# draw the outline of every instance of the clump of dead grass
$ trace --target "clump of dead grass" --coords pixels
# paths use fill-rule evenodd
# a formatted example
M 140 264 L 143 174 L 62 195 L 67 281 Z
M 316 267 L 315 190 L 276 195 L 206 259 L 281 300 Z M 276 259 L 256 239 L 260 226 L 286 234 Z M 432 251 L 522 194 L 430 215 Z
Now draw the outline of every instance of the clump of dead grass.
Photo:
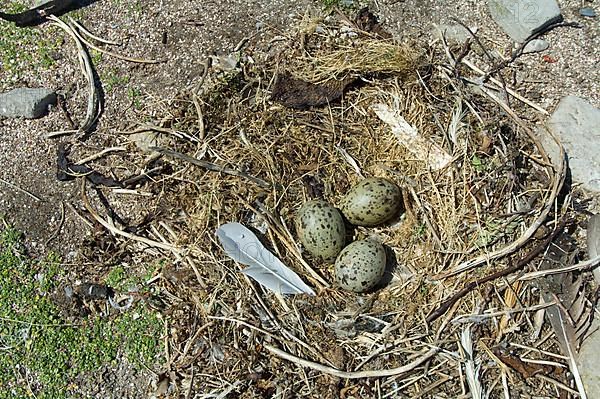
M 333 49 L 327 48 L 323 51 L 317 51 L 313 53 L 307 53 L 304 57 L 300 58 L 298 64 L 294 69 L 294 75 L 307 81 L 315 83 L 321 83 L 332 79 L 342 80 L 350 76 L 368 76 L 374 74 L 388 73 L 398 76 L 405 76 L 415 71 L 423 54 L 416 48 L 407 44 L 400 44 L 391 40 L 371 39 L 363 39 L 349 44 L 343 43 Z

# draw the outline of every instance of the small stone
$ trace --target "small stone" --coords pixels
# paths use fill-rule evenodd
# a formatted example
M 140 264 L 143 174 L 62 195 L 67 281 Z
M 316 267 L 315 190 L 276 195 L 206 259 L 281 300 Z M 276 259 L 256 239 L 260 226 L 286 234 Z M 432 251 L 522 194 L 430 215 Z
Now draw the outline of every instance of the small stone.
M 141 132 L 135 133 L 130 135 L 129 137 L 135 144 L 139 149 L 145 152 L 151 153 L 153 152 L 150 148 L 159 146 L 159 141 L 157 132 Z
M 559 6 L 555 0 L 488 0 L 488 6 L 489 12 L 497 24 L 514 40 L 518 42 L 523 42 L 533 34 L 539 32 L 549 25 L 562 20 L 562 17 Z
M 528 42 L 523 51 L 525 53 L 534 53 L 541 52 L 549 48 L 550 45 L 548 41 L 541 39 L 535 39 Z
M 584 7 L 579 10 L 580 15 L 584 16 L 585 17 L 596 17 L 597 15 L 594 9 L 590 7 Z
M 39 118 L 47 112 L 50 105 L 55 105 L 57 100 L 56 94 L 51 90 L 43 88 L 17 88 L 5 93 L 0 94 L 0 116 L 13 118 L 20 117 L 31 119 Z
M 596 108 L 586 100 L 572 95 L 562 98 L 547 124 L 548 128 L 560 139 L 565 149 L 572 178 L 576 182 L 582 183 L 582 187 L 591 191 L 600 192 L 600 160 L 598 156 L 600 149 L 600 109 Z M 557 156 L 556 145 L 544 139 L 543 144 L 548 146 L 547 150 L 554 160 Z
M 460 25 L 449 25 L 443 24 L 435 26 L 432 32 L 432 36 L 436 39 L 441 39 L 443 34 L 444 38 L 449 42 L 457 44 L 463 44 L 470 37 L 472 37 L 468 30 L 464 26 Z M 469 28 L 475 33 L 477 32 L 477 28 Z
M 235 70 L 238 66 L 240 59 L 240 52 L 235 52 L 225 56 L 213 56 L 213 66 L 218 70 L 222 71 L 227 72 Z

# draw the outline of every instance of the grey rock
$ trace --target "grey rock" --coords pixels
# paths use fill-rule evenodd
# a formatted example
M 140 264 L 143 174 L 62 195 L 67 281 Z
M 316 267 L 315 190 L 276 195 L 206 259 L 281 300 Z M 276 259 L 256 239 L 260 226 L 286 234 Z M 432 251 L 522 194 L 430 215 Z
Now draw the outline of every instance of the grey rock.
M 588 331 L 592 332 L 582 343 L 577 361 L 578 370 L 581 376 L 586 393 L 588 398 L 600 398 L 600 375 L 598 371 L 600 368 L 600 356 L 597 355 L 600 351 L 600 322 L 597 317 L 595 317 Z
M 549 48 L 550 44 L 548 41 L 540 39 L 534 39 L 527 43 L 523 51 L 525 53 L 534 53 L 541 52 Z
M 597 15 L 594 9 L 590 7 L 584 7 L 579 10 L 580 15 L 587 17 L 596 17 Z
M 7 117 L 22 117 L 30 119 L 38 118 L 42 116 L 47 112 L 50 105 L 56 104 L 57 98 L 56 94 L 51 90 L 43 88 L 17 88 L 5 93 L 0 94 L 0 116 Z
M 512 39 L 518 42 L 522 42 L 535 33 L 539 32 L 552 23 L 562 20 L 562 16 L 558 5 L 555 0 L 488 0 L 488 8 L 492 17 Z
M 582 183 L 583 187 L 596 192 L 600 192 L 600 146 L 600 109 L 596 108 L 587 101 L 576 96 L 569 96 L 562 98 L 547 124 L 548 128 L 560 139 L 565 149 L 572 177 L 574 181 Z M 552 155 L 552 149 L 548 152 Z

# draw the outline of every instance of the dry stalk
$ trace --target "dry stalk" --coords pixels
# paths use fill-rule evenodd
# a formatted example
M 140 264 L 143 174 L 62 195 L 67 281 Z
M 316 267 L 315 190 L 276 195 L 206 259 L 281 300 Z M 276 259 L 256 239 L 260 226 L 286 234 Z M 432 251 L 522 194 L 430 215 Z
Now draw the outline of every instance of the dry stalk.
M 70 26 L 55 16 L 51 15 L 46 17 L 67 33 L 74 41 L 77 47 L 80 66 L 88 83 L 89 92 L 88 97 L 88 103 L 85 121 L 81 127 L 76 131 L 86 134 L 91 130 L 97 121 L 100 115 L 100 99 L 94 76 L 94 71 L 92 63 L 88 53 L 84 46 L 82 41 L 76 31 Z M 72 131 L 50 133 L 47 137 L 54 137 L 68 133 L 72 133 Z
M 86 39 L 79 33 L 77 29 L 80 25 L 75 22 L 71 17 L 70 20 L 71 22 L 70 27 L 73 33 L 81 42 L 85 44 L 89 47 L 100 52 L 116 58 L 130 62 L 137 63 L 155 64 L 163 61 L 160 60 L 144 59 L 128 57 L 117 53 L 112 52 L 95 45 Z
M 311 368 L 321 372 L 335 376 L 339 378 L 351 379 L 372 378 L 376 378 L 394 376 L 406 373 L 411 371 L 425 362 L 439 352 L 440 348 L 432 348 L 419 357 L 415 360 L 403 366 L 391 369 L 383 370 L 369 370 L 350 372 L 343 371 L 298 357 L 268 344 L 263 345 L 268 351 L 284 359 L 297 364 L 303 367 Z
M 29 191 L 22 188 L 4 179 L 0 178 L 0 182 L 5 184 L 10 187 L 25 194 L 36 201 L 40 202 L 44 201 L 43 200 L 34 194 Z
M 76 162 L 75 165 L 82 165 L 89 162 L 96 160 L 103 157 L 108 154 L 116 152 L 121 152 L 126 150 L 126 148 L 124 147 L 112 147 L 104 149 L 98 153 L 89 156 Z
M 139 236 L 129 233 L 117 228 L 113 225 L 100 217 L 93 207 L 92 207 L 86 194 L 86 179 L 83 177 L 81 188 L 81 197 L 85 207 L 93 218 L 113 234 L 119 235 L 129 239 L 143 243 L 151 247 L 155 247 L 176 253 L 180 253 L 181 249 L 171 244 L 161 242 L 149 239 L 148 238 Z

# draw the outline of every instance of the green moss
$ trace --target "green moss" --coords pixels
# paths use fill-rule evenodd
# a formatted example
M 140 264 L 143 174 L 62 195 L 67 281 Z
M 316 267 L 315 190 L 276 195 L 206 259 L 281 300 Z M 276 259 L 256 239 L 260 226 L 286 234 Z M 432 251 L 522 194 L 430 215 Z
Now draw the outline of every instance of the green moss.
M 358 0 L 321 0 L 321 2 L 326 9 L 331 9 L 337 7 L 343 10 L 348 11 L 354 11 L 358 10 L 364 6 L 364 1 Z
M 38 398 L 66 398 L 69 382 L 82 373 L 97 370 L 103 366 L 114 362 L 122 355 L 134 364 L 151 366 L 158 362 L 162 353 L 160 337 L 163 329 L 161 318 L 141 305 L 133 308 L 110 320 L 97 317 L 81 320 L 74 324 L 67 323 L 61 317 L 58 309 L 51 299 L 51 293 L 55 291 L 62 272 L 58 257 L 52 254 L 38 263 L 24 255 L 21 235 L 12 228 L 0 229 L 0 399 L 30 397 L 34 394 Z
M 57 48 L 57 42 L 52 40 L 49 35 L 40 28 L 32 27 L 26 27 L 22 28 L 16 27 L 13 23 L 5 21 L 0 21 L 0 72 L 5 72 L 18 77 L 22 74 L 26 73 L 32 69 L 43 68 L 48 68 L 54 64 L 54 60 L 51 56 L 52 51 Z M 4 11 L 10 13 L 17 13 L 25 10 L 28 8 L 21 2 L 12 1 L 3 7 Z
M 116 70 L 111 70 L 102 76 L 102 81 L 104 85 L 104 88 L 107 93 L 112 92 L 115 88 L 125 86 L 129 81 L 129 76 L 122 76 L 118 74 Z

